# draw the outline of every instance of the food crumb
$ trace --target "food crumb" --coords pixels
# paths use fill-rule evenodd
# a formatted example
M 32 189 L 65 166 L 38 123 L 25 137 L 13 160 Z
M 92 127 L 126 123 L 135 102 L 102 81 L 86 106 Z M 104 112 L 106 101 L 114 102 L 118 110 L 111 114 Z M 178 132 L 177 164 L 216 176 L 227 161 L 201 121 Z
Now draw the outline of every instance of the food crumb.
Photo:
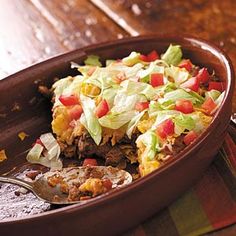
M 15 102 L 12 107 L 11 111 L 20 111 L 21 109 L 20 105 L 16 102 Z
M 5 151 L 6 150 L 0 150 L 0 162 L 2 162 L 7 159 L 7 157 Z
M 19 134 L 18 132 L 18 136 L 22 142 L 27 136 L 30 136 L 24 132 L 20 132 Z

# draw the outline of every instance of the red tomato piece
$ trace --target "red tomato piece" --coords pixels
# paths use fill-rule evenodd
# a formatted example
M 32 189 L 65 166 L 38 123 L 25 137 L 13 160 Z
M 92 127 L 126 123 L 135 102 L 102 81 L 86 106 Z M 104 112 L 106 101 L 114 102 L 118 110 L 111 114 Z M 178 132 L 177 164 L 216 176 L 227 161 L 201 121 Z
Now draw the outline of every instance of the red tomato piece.
M 209 98 L 208 97 L 202 105 L 201 108 L 203 108 L 206 112 L 207 114 L 211 114 L 211 113 L 216 107 L 217 106 L 213 99 L 210 97 Z
M 188 145 L 192 142 L 197 138 L 197 134 L 193 131 L 191 131 L 186 135 L 184 136 L 184 140 L 183 140 L 186 145 Z
M 150 52 L 147 56 L 147 57 L 149 61 L 149 62 L 154 61 L 160 58 L 159 57 L 159 56 L 157 52 L 155 51 L 157 50 L 154 50 Z
M 78 104 L 74 106 L 70 109 L 69 108 L 68 114 L 69 112 L 69 116 L 71 120 L 78 120 L 83 112 L 82 106 Z
M 186 114 L 194 112 L 193 111 L 193 105 L 191 101 L 189 100 L 184 99 L 180 99 L 176 101 L 175 104 L 175 110 L 177 110 Z
M 150 84 L 154 87 L 160 86 L 165 84 L 164 83 L 163 74 L 159 73 L 154 73 L 150 75 Z
M 157 135 L 162 138 L 164 139 L 168 136 L 174 134 L 174 122 L 170 119 L 168 119 L 164 121 L 160 124 L 158 126 L 156 130 Z
M 137 102 L 135 106 L 135 110 L 140 111 L 140 112 L 148 108 L 149 106 L 149 102 Z
M 209 81 L 210 77 L 209 72 L 208 74 L 207 68 L 204 68 L 200 69 L 196 77 L 197 77 L 197 78 L 201 83 L 205 83 Z
M 149 62 L 149 60 L 147 56 L 142 54 L 141 54 L 139 58 L 141 58 L 139 59 L 145 62 Z
M 224 84 L 225 83 L 221 82 L 210 81 L 209 84 L 208 91 L 213 90 L 211 89 L 217 90 L 221 92 L 225 91 L 224 90 Z
M 36 138 L 36 141 L 32 144 L 32 148 L 35 144 L 39 144 L 44 147 L 44 145 L 40 139 L 39 137 L 37 140 Z
M 193 91 L 197 92 L 199 88 L 199 79 L 198 81 L 197 77 L 193 77 L 189 79 L 185 82 L 180 85 L 180 87 L 187 89 L 189 89 Z
M 59 97 L 59 101 L 65 106 L 70 106 L 75 105 L 79 103 L 79 100 L 77 96 L 72 94 L 70 95 L 62 95 Z
M 96 159 L 92 158 L 86 158 L 85 160 L 84 158 L 83 165 L 84 166 L 97 166 L 98 164 Z
M 186 60 L 182 60 L 178 66 L 180 68 L 184 68 L 188 71 L 190 72 L 192 69 L 193 65 L 189 59 L 184 59 Z
M 106 100 L 104 98 L 99 104 L 96 109 L 95 113 L 98 118 L 100 118 L 106 115 L 109 111 L 109 106 Z
M 104 187 L 108 190 L 111 190 L 112 188 L 112 183 L 110 179 L 104 179 L 102 182 Z

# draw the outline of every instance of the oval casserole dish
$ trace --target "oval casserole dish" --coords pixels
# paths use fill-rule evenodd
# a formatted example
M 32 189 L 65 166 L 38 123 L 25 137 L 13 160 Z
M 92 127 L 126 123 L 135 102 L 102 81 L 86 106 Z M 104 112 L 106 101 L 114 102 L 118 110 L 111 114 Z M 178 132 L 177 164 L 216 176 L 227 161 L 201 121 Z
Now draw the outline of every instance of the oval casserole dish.
M 25 162 L 25 154 L 18 155 L 29 148 L 34 139 L 44 132 L 50 130 L 51 113 L 48 102 L 41 98 L 37 90 L 38 84 L 51 85 L 54 77 L 62 78 L 76 72 L 70 69 L 70 62 L 82 63 L 88 54 L 99 55 L 103 60 L 111 58 L 121 58 L 127 55 L 132 51 L 138 51 L 145 54 L 154 49 L 163 53 L 170 43 L 181 45 L 185 58 L 190 58 L 195 65 L 203 66 L 215 71 L 216 75 L 226 82 L 226 93 L 224 99 L 211 124 L 204 133 L 197 138 L 196 142 L 186 148 L 176 156 L 176 158 L 152 173 L 136 181 L 127 187 L 114 192 L 96 200 L 84 205 L 73 205 L 53 210 L 40 214 L 18 219 L 0 221 L 0 233 L 8 235 L 17 235 L 20 231 L 20 235 L 76 235 L 118 235 L 141 222 L 169 204 L 199 178 L 209 165 L 218 151 L 224 139 L 230 119 L 234 86 L 234 73 L 230 60 L 221 50 L 207 42 L 194 38 L 163 35 L 154 35 L 126 39 L 90 46 L 67 53 L 33 66 L 0 81 L 0 110 L 2 115 L 0 125 L 1 132 L 0 141 L 0 147 L 7 152 L 8 160 L 0 164 L 0 173 L 3 173 Z M 19 141 L 17 134 L 22 130 L 31 135 L 23 142 Z M 11 109 L 17 104 L 21 110 Z

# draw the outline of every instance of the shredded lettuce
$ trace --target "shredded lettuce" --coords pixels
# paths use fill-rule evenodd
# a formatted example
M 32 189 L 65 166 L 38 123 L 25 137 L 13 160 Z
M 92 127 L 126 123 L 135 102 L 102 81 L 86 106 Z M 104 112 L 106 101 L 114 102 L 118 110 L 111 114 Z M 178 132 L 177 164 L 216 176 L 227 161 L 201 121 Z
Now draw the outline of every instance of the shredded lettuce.
M 164 98 L 160 98 L 158 101 L 162 104 L 166 102 L 170 101 L 174 102 L 179 99 L 185 99 L 189 100 L 194 104 L 201 103 L 205 100 L 200 95 L 196 96 L 196 94 L 191 92 L 188 92 L 183 89 L 176 89 L 176 90 L 166 93 L 165 92 Z
M 170 65 L 178 65 L 182 58 L 182 51 L 180 46 L 178 45 L 173 45 L 171 44 L 168 48 L 166 52 L 161 56 L 161 59 L 168 63 Z
M 129 123 L 127 129 L 126 133 L 129 138 L 131 139 L 132 134 L 135 128 L 140 120 L 143 116 L 146 111 L 146 110 L 143 111 L 134 116 Z
M 80 99 L 83 110 L 83 113 L 80 118 L 80 122 L 82 123 L 89 133 L 93 139 L 98 146 L 101 141 L 102 137 L 102 130 L 97 118 L 94 112 L 96 107 L 95 105 L 95 101 L 92 99 L 88 97 L 81 95 L 80 94 Z
M 173 118 L 175 125 L 175 134 L 179 135 L 185 131 L 186 130 L 190 131 L 194 129 L 195 127 L 195 123 L 193 119 L 190 115 L 180 114 L 178 115 Z
M 130 66 L 132 66 L 137 63 L 140 62 L 140 53 L 135 52 L 131 52 L 130 55 L 122 59 L 122 61 L 125 65 Z
M 101 67 L 102 65 L 102 64 L 99 60 L 99 56 L 93 55 L 89 55 L 85 61 L 84 62 L 86 65 L 97 66 Z
M 178 68 L 180 67 L 176 67 L 172 65 L 170 67 L 166 67 L 165 70 L 165 74 L 168 78 L 169 77 L 173 78 L 176 84 L 178 85 L 186 81 L 190 76 L 189 72 L 184 69 Z
M 148 100 L 151 100 L 154 96 L 155 98 L 156 93 L 155 89 L 150 85 L 146 83 L 130 81 L 131 80 L 125 80 L 120 84 L 122 88 L 122 92 L 123 91 L 128 94 L 126 95 L 140 94 L 145 95 Z
M 43 145 L 36 143 L 29 152 L 26 157 L 27 161 L 31 163 L 40 164 L 45 166 L 51 168 L 51 170 L 57 169 L 61 169 L 62 167 L 62 162 L 59 158 L 60 152 L 60 147 L 59 145 L 51 133 L 45 133 L 47 134 L 43 134 L 39 137 Z
M 99 121 L 100 125 L 104 127 L 106 127 L 112 129 L 118 129 L 127 123 L 135 116 L 139 113 L 138 112 L 133 110 L 132 110 L 121 113 L 111 113 L 100 118 Z
M 222 93 L 217 90 L 212 89 L 211 91 L 207 91 L 205 94 L 206 99 L 210 97 L 211 98 L 213 98 L 211 99 L 215 101 L 221 94 Z
M 150 130 L 147 131 L 147 132 L 139 136 L 137 140 L 136 141 L 137 144 L 141 142 L 146 147 L 145 150 L 145 154 L 146 152 L 145 158 L 150 159 L 148 160 L 153 160 L 155 158 L 156 154 L 159 149 L 159 140 L 157 136 L 154 131 Z

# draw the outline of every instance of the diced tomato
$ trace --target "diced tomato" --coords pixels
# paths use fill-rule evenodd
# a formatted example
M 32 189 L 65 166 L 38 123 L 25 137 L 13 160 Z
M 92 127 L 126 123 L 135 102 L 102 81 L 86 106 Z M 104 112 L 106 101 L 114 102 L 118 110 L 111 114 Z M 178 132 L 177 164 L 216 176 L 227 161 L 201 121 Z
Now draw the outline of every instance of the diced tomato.
M 198 81 L 197 77 L 193 77 L 189 79 L 185 82 L 180 85 L 180 87 L 187 89 L 189 89 L 193 91 L 197 92 L 199 88 L 199 79 Z
M 192 142 L 197 138 L 197 134 L 193 131 L 191 131 L 186 135 L 184 136 L 184 140 L 183 140 L 186 145 L 188 145 Z
M 176 101 L 175 104 L 175 110 L 177 110 L 186 114 L 194 112 L 193 111 L 193 105 L 191 101 L 189 100 L 184 99 L 180 99 Z
M 111 180 L 107 179 L 103 179 L 103 182 L 102 180 L 103 185 L 107 190 L 111 190 L 112 188 L 112 184 Z
M 154 87 L 156 87 L 164 84 L 163 75 L 164 74 L 158 73 L 154 73 L 150 75 L 150 84 Z
M 188 71 L 190 72 L 192 69 L 193 65 L 189 59 L 185 59 L 187 60 L 182 60 L 178 66 L 180 68 L 184 68 Z
M 72 94 L 70 95 L 62 95 L 59 97 L 59 101 L 65 106 L 70 106 L 75 105 L 79 103 L 79 100 L 77 96 Z
M 98 164 L 96 159 L 92 158 L 86 158 L 85 160 L 84 158 L 83 165 L 84 166 L 97 166 Z
M 209 84 L 208 89 L 209 91 L 213 89 L 216 90 L 220 91 L 220 92 L 224 91 L 224 84 L 225 83 L 221 82 L 210 81 Z
M 158 126 L 156 130 L 157 135 L 162 138 L 164 139 L 168 136 L 174 134 L 174 122 L 170 119 L 168 119 L 164 121 L 160 124 Z
M 149 60 L 147 56 L 142 54 L 141 54 L 139 58 L 141 58 L 139 59 L 145 62 L 149 62 Z
M 199 81 L 199 82 L 204 83 L 208 82 L 210 78 L 210 76 L 207 70 L 207 68 L 203 68 L 201 69 L 200 69 L 197 75 L 198 76 L 196 76 Z
M 82 106 L 78 104 L 74 106 L 70 109 L 69 108 L 68 114 L 69 112 L 69 116 L 71 120 L 78 120 L 83 112 Z
M 34 146 L 35 144 L 39 144 L 44 147 L 44 145 L 40 139 L 39 137 L 37 140 L 36 138 L 36 141 L 31 145 Z
M 104 98 L 99 104 L 96 109 L 95 113 L 98 118 L 100 118 L 106 115 L 109 111 L 109 106 L 106 100 Z
M 154 50 L 152 51 L 147 55 L 145 55 L 141 54 L 140 56 L 140 60 L 144 61 L 145 62 L 151 62 L 156 60 L 160 58 L 159 57 L 158 53 Z
M 213 99 L 210 97 L 208 98 L 207 98 L 205 102 L 202 104 L 201 108 L 203 108 L 206 112 L 207 114 L 211 114 L 211 113 L 216 107 L 217 106 Z
M 150 52 L 147 56 L 148 60 L 151 62 L 151 61 L 155 61 L 155 60 L 159 59 L 159 56 L 157 52 L 155 51 L 157 50 L 154 50 Z
M 137 102 L 135 106 L 135 110 L 140 111 L 140 112 L 148 108 L 149 106 L 149 102 Z

